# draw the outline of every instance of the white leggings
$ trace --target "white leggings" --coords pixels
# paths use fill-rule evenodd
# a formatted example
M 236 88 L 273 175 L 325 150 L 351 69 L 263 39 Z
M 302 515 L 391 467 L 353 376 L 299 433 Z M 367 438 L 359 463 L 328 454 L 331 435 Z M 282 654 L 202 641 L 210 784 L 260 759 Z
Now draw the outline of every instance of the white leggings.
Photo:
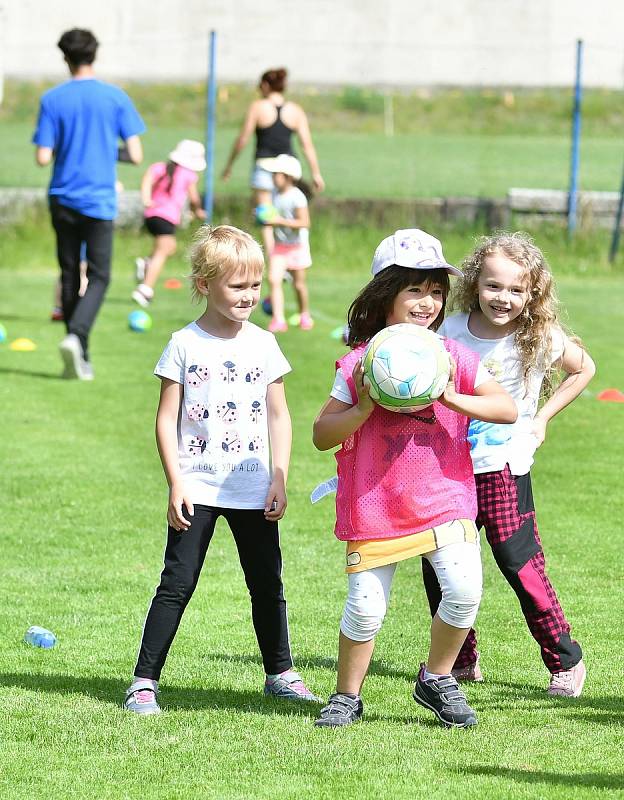
M 442 591 L 442 598 L 437 613 L 442 621 L 456 628 L 470 628 L 475 621 L 482 593 L 482 570 L 479 545 L 464 541 L 446 545 L 422 556 L 429 561 L 435 572 Z M 360 642 L 369 641 L 378 633 L 386 613 L 392 581 L 398 564 L 394 563 L 348 575 L 349 591 L 340 627 L 343 634 L 351 640 Z

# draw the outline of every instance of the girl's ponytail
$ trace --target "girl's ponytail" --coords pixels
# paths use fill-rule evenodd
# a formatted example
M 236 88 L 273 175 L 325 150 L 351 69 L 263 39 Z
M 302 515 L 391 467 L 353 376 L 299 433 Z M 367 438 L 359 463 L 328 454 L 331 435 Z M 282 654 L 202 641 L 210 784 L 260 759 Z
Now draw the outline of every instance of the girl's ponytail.
M 308 182 L 303 179 L 297 179 L 293 184 L 296 188 L 300 189 L 308 201 L 312 200 L 314 196 L 314 191 L 312 187 Z

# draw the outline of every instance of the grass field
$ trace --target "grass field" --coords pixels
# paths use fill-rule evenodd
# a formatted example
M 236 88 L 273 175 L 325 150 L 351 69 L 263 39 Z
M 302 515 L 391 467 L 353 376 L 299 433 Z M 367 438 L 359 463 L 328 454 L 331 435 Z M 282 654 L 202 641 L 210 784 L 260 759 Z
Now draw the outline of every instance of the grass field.
M 375 197 L 390 198 L 447 196 L 451 195 L 503 197 L 511 186 L 566 189 L 569 181 L 571 96 L 568 91 L 480 92 L 424 92 L 395 95 L 395 136 L 383 135 L 383 95 L 348 87 L 338 92 L 293 92 L 292 97 L 302 102 L 308 111 L 329 197 Z M 204 138 L 204 97 L 201 85 L 166 86 L 134 84 L 127 87 L 149 127 L 143 139 L 147 163 L 165 158 L 180 138 Z M 623 93 L 593 90 L 585 94 L 581 156 L 580 189 L 618 191 L 623 160 L 620 137 L 624 118 Z M 50 170 L 35 167 L 31 142 L 40 95 L 48 84 L 7 82 L 5 103 L 0 112 L 4 146 L 0 154 L 0 186 L 46 186 Z M 247 104 L 255 95 L 248 87 L 221 87 L 218 111 L 215 171 L 219 175 L 238 130 Z M 252 156 L 251 143 L 237 160 L 230 183 L 215 182 L 215 194 L 246 194 Z M 126 188 L 137 188 L 143 171 L 123 164 L 118 172 Z
M 163 716 L 140 720 L 121 710 L 122 694 L 132 670 L 145 612 L 161 567 L 166 489 L 152 438 L 158 383 L 150 374 L 170 334 L 198 314 L 184 292 L 158 291 L 150 334 L 132 334 L 126 328 L 133 258 L 146 250 L 147 238 L 125 234 L 117 236 L 113 282 L 93 336 L 94 384 L 59 381 L 61 326 L 47 321 L 55 272 L 48 220 L 34 220 L 21 228 L 3 232 L 0 242 L 0 319 L 12 338 L 28 335 L 39 345 L 34 353 L 17 353 L 0 344 L 0 391 L 5 429 L 0 489 L 4 510 L 2 574 L 0 594 L 0 794 L 8 800 L 48 797 L 147 800 L 201 798 L 428 798 L 616 798 L 624 792 L 621 673 L 621 553 L 623 405 L 598 403 L 595 393 L 612 385 L 624 389 L 620 350 L 613 336 L 622 329 L 621 276 L 592 254 L 606 251 L 604 239 L 581 240 L 568 249 L 559 233 L 543 234 L 574 329 L 583 337 L 599 368 L 590 391 L 553 422 L 534 470 L 536 501 L 552 578 L 584 650 L 589 673 L 585 691 L 577 701 L 546 698 L 547 675 L 512 594 L 484 549 L 485 592 L 478 623 L 486 683 L 467 689 L 480 718 L 473 731 L 444 731 L 411 698 L 411 685 L 420 660 L 426 655 L 428 614 L 417 561 L 402 564 L 364 695 L 367 721 L 341 732 L 313 729 L 317 707 L 265 700 L 261 692 L 263 673 L 250 623 L 249 604 L 231 538 L 223 526 L 216 533 L 197 592 L 185 615 L 162 679 Z M 309 276 L 317 327 L 309 334 L 291 330 L 279 340 L 294 369 L 286 382 L 295 431 L 288 512 L 281 527 L 292 644 L 296 662 L 312 689 L 326 697 L 334 688 L 337 628 L 345 593 L 342 546 L 334 539 L 332 499 L 310 506 L 309 490 L 335 470 L 331 454 L 315 452 L 310 439 L 311 422 L 332 385 L 333 360 L 343 349 L 329 337 L 355 292 L 367 279 L 372 250 L 385 231 L 339 228 L 324 220 L 312 233 L 315 264 Z M 58 645 L 48 652 L 27 647 L 20 641 L 29 624 L 42 624 L 57 633 Z M 448 258 L 456 262 L 471 246 L 472 232 L 448 231 L 441 234 Z M 181 255 L 171 262 L 168 276 L 186 274 Z M 253 320 L 264 326 L 267 318 L 257 311 Z

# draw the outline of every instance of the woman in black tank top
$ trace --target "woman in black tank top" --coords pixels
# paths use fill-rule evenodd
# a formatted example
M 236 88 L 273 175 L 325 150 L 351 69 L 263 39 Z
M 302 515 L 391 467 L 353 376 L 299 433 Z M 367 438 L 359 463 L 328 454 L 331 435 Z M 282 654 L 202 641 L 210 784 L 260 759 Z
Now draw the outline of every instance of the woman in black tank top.
M 255 156 L 256 160 L 262 158 L 270 158 L 282 154 L 294 155 L 291 140 L 294 131 L 283 123 L 281 116 L 283 105 L 275 106 L 277 116 L 275 122 L 271 125 L 267 127 L 256 127 L 256 147 Z
M 257 138 L 250 184 L 253 194 L 253 205 L 272 204 L 273 182 L 272 173 L 265 169 L 262 163 L 263 159 L 273 158 L 281 154 L 295 155 L 292 140 L 293 134 L 297 135 L 310 169 L 313 184 L 317 192 L 324 189 L 324 182 L 321 175 L 305 112 L 298 106 L 289 103 L 289 116 L 297 121 L 295 126 L 291 128 L 283 120 L 283 111 L 286 104 L 283 95 L 287 74 L 285 68 L 266 71 L 262 76 L 258 87 L 263 99 L 254 101 L 250 106 L 238 137 L 233 146 L 222 174 L 223 181 L 229 180 L 233 163 L 253 134 Z M 273 245 L 273 232 L 271 226 L 262 226 L 262 233 L 266 254 L 270 255 Z M 270 124 L 266 125 L 267 103 L 274 107 L 276 116 Z M 260 125 L 261 118 L 265 124 Z

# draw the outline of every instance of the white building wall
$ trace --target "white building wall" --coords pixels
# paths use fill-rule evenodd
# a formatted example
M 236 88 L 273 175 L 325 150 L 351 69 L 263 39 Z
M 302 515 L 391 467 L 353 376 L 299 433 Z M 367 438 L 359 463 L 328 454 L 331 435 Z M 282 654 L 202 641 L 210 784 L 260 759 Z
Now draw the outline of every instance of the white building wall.
M 271 66 L 287 65 L 293 82 L 316 85 L 431 86 L 567 86 L 573 82 L 576 38 L 583 38 L 586 44 L 583 74 L 585 86 L 624 87 L 624 0 L 380 0 L 99 0 L 0 0 L 0 60 L 6 76 L 58 78 L 66 73 L 56 42 L 63 31 L 72 27 L 90 27 L 101 42 L 97 70 L 104 78 L 178 81 L 202 80 L 206 77 L 208 31 L 218 31 L 218 74 L 221 81 L 255 81 L 260 73 Z

